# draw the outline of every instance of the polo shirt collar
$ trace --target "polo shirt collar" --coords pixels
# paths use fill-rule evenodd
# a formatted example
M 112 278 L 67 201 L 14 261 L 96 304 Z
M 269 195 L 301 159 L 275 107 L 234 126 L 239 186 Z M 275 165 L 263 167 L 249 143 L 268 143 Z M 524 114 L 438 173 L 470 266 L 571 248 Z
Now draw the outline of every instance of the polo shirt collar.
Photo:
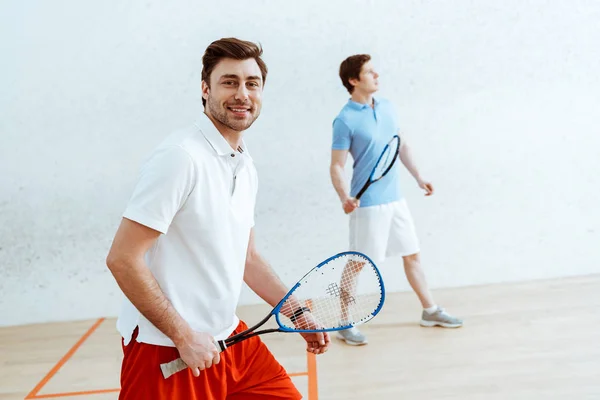
M 348 101 L 348 105 L 352 108 L 358 110 L 367 109 L 365 108 L 370 108 L 370 105 L 353 101 L 351 97 Z M 379 100 L 375 97 L 373 97 L 374 106 L 376 107 L 379 103 Z
M 227 156 L 233 153 L 233 150 L 229 144 L 221 134 L 207 115 L 203 111 L 195 124 L 200 130 L 215 152 L 220 156 Z M 240 147 L 240 153 L 249 156 L 245 142 L 242 140 Z

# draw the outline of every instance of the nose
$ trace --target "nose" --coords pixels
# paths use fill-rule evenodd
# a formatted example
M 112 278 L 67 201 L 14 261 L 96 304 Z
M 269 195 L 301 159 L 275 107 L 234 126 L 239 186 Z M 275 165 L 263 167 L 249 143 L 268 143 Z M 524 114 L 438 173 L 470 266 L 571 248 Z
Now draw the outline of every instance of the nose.
M 248 100 L 249 96 L 248 90 L 245 85 L 239 85 L 239 87 L 235 95 L 235 99 L 240 101 L 245 102 Z
M 375 71 L 374 76 L 376 79 L 379 77 L 379 74 L 376 72 Z

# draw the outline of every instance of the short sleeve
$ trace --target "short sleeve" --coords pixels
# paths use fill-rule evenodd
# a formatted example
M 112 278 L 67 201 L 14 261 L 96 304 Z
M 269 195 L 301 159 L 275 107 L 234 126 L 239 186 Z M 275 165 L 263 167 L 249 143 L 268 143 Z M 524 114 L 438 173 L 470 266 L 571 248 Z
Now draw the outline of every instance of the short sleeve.
M 144 164 L 141 169 L 134 190 L 123 215 L 124 217 L 149 227 L 162 233 L 166 234 L 174 217 L 184 204 L 194 187 L 196 176 L 195 167 L 190 155 L 182 148 L 178 146 L 169 146 L 156 151 Z
M 333 123 L 333 129 L 332 150 L 349 150 L 351 145 L 351 132 L 347 125 L 340 119 L 336 118 Z

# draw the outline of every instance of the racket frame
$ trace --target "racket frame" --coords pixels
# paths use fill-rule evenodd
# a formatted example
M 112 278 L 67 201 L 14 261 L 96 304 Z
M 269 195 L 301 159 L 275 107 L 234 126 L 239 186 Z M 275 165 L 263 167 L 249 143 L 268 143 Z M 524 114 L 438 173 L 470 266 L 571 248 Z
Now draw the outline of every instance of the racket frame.
M 376 182 L 384 177 L 391 169 L 399 156 L 399 152 L 401 143 L 400 137 L 397 135 L 393 135 L 392 139 L 390 139 L 382 151 L 375 164 L 367 181 L 355 197 L 358 201 L 360 199 L 370 185 Z M 392 142 L 397 137 L 397 143 L 395 152 L 395 156 L 390 164 L 378 179 L 373 179 L 375 172 L 380 161 Z
M 364 254 L 356 251 L 346 251 L 334 255 L 323 261 L 304 275 L 288 292 L 262 321 L 240 333 L 223 340 L 218 341 L 219 347 L 226 347 L 251 337 L 265 333 L 279 332 L 296 333 L 309 333 L 328 332 L 349 329 L 357 324 L 349 324 L 338 327 L 325 328 L 316 330 L 306 329 L 289 328 L 282 323 L 280 319 L 280 311 L 283 306 L 289 297 L 293 295 L 297 288 L 301 286 L 304 279 L 333 260 L 348 255 L 354 255 L 365 258 L 372 266 L 376 274 L 380 284 L 381 294 L 380 302 L 378 306 L 368 319 L 366 319 L 363 323 L 375 317 L 380 311 L 383 306 L 385 298 L 385 288 L 381 274 L 374 262 L 370 258 Z M 267 322 L 274 315 L 279 328 L 267 329 L 259 331 L 254 331 Z
M 287 293 L 271 311 L 259 322 L 253 326 L 235 335 L 229 337 L 223 340 L 217 340 L 214 342 L 217 349 L 222 352 L 228 347 L 252 337 L 268 333 L 278 332 L 287 333 L 309 333 L 330 332 L 348 329 L 359 324 L 353 323 L 337 327 L 333 327 L 314 330 L 306 329 L 298 329 L 286 327 L 280 320 L 280 311 L 287 299 L 292 296 L 296 289 L 302 285 L 302 280 L 334 259 L 348 255 L 356 255 L 364 258 L 370 263 L 376 274 L 380 285 L 381 295 L 380 301 L 377 307 L 370 315 L 367 319 L 362 320 L 361 324 L 373 319 L 382 309 L 385 299 L 385 288 L 381 274 L 375 263 L 366 255 L 362 253 L 354 251 L 346 251 L 334 255 L 323 261 L 304 275 Z M 177 359 L 160 365 L 163 375 L 165 379 L 175 373 L 187 368 L 182 359 Z M 273 328 L 256 331 L 256 329 L 260 327 L 270 320 L 274 315 L 279 328 Z

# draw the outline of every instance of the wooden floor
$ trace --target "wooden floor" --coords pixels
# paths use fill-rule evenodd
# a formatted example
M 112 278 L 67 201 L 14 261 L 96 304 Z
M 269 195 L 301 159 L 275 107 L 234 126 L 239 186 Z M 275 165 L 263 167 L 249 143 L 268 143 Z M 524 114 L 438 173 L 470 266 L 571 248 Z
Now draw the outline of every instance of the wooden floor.
M 463 399 L 509 400 L 560 399 L 571 400 L 600 399 L 600 275 L 538 282 L 485 286 L 435 291 L 438 302 L 465 319 L 465 326 L 459 329 L 421 328 L 417 323 L 421 313 L 413 293 L 388 294 L 383 312 L 363 329 L 371 341 L 367 346 L 349 347 L 336 340 L 329 352 L 316 358 L 306 356 L 299 334 L 273 334 L 262 337 L 286 368 L 307 400 L 376 399 Z M 64 398 L 94 400 L 117 399 L 121 353 L 114 319 L 0 328 L 0 399 Z M 240 316 L 250 323 L 262 317 L 268 307 L 240 307 Z

